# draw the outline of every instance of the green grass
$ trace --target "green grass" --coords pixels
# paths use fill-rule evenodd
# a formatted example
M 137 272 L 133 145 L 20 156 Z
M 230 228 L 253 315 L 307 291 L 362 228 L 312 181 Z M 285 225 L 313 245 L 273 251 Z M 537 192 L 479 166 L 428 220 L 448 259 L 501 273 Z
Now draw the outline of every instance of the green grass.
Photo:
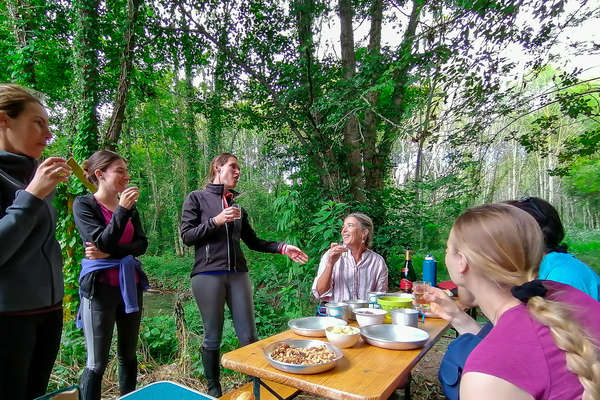
M 576 257 L 585 263 L 593 269 L 596 273 L 600 274 L 600 240 L 596 241 L 588 242 L 569 242 L 569 252 L 573 253 Z

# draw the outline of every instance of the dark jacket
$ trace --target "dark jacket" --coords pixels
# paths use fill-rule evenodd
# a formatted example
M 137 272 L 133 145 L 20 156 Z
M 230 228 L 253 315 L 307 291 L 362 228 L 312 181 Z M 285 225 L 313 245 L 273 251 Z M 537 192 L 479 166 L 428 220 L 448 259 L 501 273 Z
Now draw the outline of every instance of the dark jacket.
M 92 194 L 82 196 L 78 196 L 73 203 L 73 215 L 83 243 L 90 242 L 94 244 L 99 250 L 110 254 L 111 258 L 123 258 L 128 255 L 138 257 L 146 252 L 148 245 L 148 241 L 143 230 L 138 212 L 135 207 L 129 210 L 120 206 L 116 208 L 111 219 L 107 225 L 99 205 Z M 130 218 L 134 229 L 134 235 L 132 241 L 127 244 L 118 244 L 127 223 Z
M 35 310 L 50 307 L 61 303 L 64 291 L 61 250 L 55 237 L 56 211 L 52 205 L 53 193 L 42 200 L 23 190 L 32 179 L 38 163 L 30 157 L 10 153 L 0 150 L 0 241 L 2 249 L 0 251 L 0 312 L 9 312 Z
M 100 207 L 92 194 L 77 197 L 73 204 L 73 211 L 74 219 L 85 247 L 85 242 L 91 242 L 101 251 L 110 254 L 110 258 L 121 259 L 129 255 L 137 257 L 145 253 L 148 246 L 148 241 L 143 230 L 138 212 L 135 207 L 129 210 L 120 206 L 116 208 L 109 223 L 106 223 Z M 80 279 L 80 294 L 88 299 L 93 297 L 96 272 L 92 272 Z M 118 244 L 130 217 L 135 231 L 131 242 L 127 244 Z
M 279 253 L 283 245 L 281 242 L 267 241 L 260 239 L 250 225 L 246 211 L 242 209 L 242 215 L 241 219 L 230 222 L 222 226 L 216 226 L 213 219 L 224 209 L 222 199 L 225 185 L 208 184 L 205 189 L 191 192 L 186 198 L 183 207 L 181 225 L 181 234 L 183 241 L 186 245 L 195 247 L 195 262 L 191 276 L 201 272 L 224 270 L 242 272 L 248 271 L 246 261 L 240 246 L 240 239 L 244 241 L 249 248 L 256 251 L 271 253 Z

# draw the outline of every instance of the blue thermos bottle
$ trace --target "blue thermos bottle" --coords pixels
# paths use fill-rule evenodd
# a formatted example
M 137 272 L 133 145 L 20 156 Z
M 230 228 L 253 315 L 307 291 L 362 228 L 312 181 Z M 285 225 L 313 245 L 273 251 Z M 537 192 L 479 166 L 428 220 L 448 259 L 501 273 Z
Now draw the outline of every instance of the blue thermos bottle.
M 428 254 L 425 258 L 423 262 L 423 281 L 429 282 L 432 286 L 436 286 L 437 274 L 437 263 L 432 255 Z

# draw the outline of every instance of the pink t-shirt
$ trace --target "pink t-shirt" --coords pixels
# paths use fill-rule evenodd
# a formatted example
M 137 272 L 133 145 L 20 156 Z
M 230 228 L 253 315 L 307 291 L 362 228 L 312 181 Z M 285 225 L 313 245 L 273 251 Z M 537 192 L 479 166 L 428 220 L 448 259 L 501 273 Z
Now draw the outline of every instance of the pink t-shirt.
M 99 276 L 99 281 L 106 284 L 113 286 L 119 286 L 119 271 L 118 267 L 114 267 L 103 271 Z M 126 244 L 130 243 L 133 239 L 134 233 L 134 228 L 132 223 L 130 218 L 127 223 L 118 244 Z M 98 204 L 103 215 L 106 223 L 108 224 L 112 218 L 113 212 L 98 202 Z M 136 283 L 140 281 L 136 270 Z
M 576 375 L 567 370 L 565 352 L 557 347 L 549 329 L 533 318 L 529 313 L 525 304 L 519 304 L 502 314 L 498 322 L 490 332 L 473 351 L 467 359 L 463 374 L 470 372 L 480 372 L 506 380 L 529 393 L 537 400 L 574 400 L 582 398 L 583 388 Z M 600 303 L 583 292 L 561 283 L 544 280 L 544 284 L 548 289 L 547 298 L 569 304 L 573 309 L 574 314 L 589 336 L 600 343 Z

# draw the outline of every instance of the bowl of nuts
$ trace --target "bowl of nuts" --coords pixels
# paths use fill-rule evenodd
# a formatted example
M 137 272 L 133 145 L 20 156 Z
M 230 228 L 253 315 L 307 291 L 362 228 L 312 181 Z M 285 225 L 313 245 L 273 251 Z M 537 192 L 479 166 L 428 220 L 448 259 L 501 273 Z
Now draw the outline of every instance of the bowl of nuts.
M 341 349 L 335 345 L 327 342 L 316 340 L 306 340 L 288 339 L 269 344 L 262 350 L 265 356 L 271 366 L 282 371 L 297 374 L 313 374 L 326 371 L 335 367 L 337 361 L 344 357 Z

